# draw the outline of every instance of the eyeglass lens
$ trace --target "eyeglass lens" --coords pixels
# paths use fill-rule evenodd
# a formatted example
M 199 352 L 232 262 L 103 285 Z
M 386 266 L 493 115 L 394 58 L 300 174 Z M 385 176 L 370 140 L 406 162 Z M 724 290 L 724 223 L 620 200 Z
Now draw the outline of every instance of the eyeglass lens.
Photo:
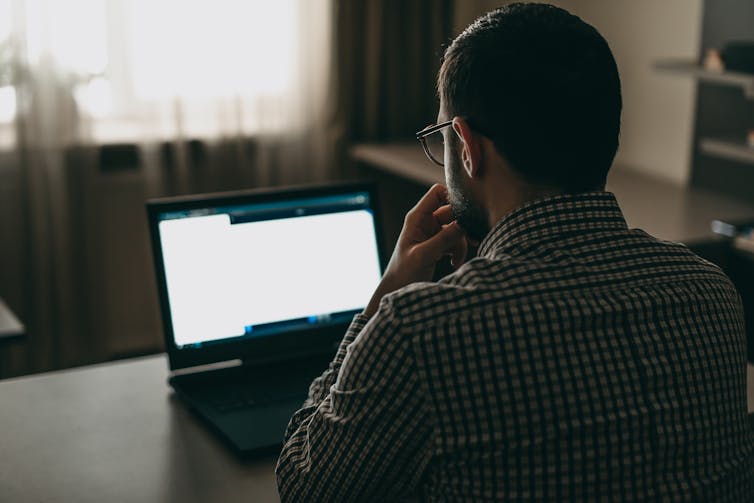
M 424 138 L 428 152 L 435 162 L 442 165 L 444 162 L 444 144 L 442 131 L 437 131 L 437 132 L 430 134 Z

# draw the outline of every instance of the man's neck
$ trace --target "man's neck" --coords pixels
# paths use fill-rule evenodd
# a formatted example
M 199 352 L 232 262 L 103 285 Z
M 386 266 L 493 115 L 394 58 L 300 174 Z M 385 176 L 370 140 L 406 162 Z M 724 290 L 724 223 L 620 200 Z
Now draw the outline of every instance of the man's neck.
M 517 182 L 496 184 L 498 190 L 490 190 L 488 193 L 489 198 L 488 211 L 488 222 L 490 229 L 504 217 L 516 209 L 529 202 L 554 196 L 564 193 L 560 189 L 537 187 L 522 184 Z

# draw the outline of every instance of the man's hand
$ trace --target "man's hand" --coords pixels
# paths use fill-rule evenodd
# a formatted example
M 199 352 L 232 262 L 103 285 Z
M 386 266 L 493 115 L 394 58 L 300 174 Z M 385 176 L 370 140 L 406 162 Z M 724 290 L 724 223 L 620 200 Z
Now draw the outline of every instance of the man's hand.
M 447 189 L 442 185 L 436 183 L 406 215 L 402 231 L 383 277 L 364 312 L 367 317 L 371 317 L 376 311 L 383 296 L 414 282 L 428 281 L 432 279 L 437 262 L 445 256 L 451 255 L 451 263 L 456 269 L 461 266 L 466 257 L 468 246 L 464 232 L 454 219 L 447 198 Z

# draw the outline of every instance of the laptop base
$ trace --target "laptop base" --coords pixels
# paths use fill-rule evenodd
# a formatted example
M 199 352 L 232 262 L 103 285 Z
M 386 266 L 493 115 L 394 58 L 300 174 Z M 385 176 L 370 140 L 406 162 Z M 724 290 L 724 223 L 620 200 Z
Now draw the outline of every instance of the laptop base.
M 319 376 L 328 367 L 332 354 L 259 366 L 240 365 L 233 367 L 171 377 L 170 383 L 182 401 L 231 447 L 236 454 L 242 457 L 270 452 L 282 444 L 286 427 L 294 412 L 300 409 L 308 394 L 308 389 L 313 379 Z

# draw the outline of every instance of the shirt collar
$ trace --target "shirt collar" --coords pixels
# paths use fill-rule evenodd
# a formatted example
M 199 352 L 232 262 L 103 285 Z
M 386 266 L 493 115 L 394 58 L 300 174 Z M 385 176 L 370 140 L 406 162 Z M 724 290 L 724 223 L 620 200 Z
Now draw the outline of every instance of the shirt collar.
M 509 213 L 501 219 L 497 223 L 482 241 L 478 250 L 478 256 L 492 256 L 512 249 L 524 242 L 558 234 L 590 233 L 606 230 L 624 230 L 628 228 L 626 222 L 613 193 L 604 191 L 575 194 L 564 194 L 528 202 Z

